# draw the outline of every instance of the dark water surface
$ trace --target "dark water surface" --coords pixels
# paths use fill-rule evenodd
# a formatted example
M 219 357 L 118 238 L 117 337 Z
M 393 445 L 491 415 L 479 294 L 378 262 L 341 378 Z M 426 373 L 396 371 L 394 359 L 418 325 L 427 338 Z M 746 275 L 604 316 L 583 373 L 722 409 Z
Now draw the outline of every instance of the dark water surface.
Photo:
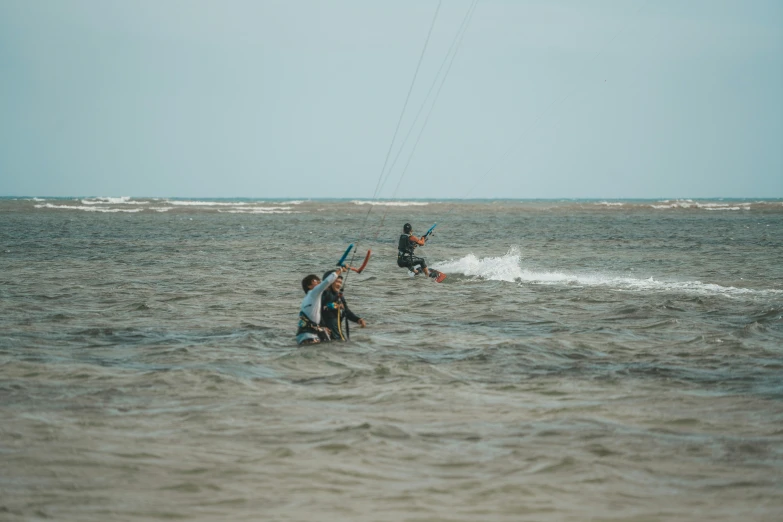
M 565 201 L 431 202 L 271 201 L 86 198 L 0 200 L 0 520 L 365 520 L 369 521 L 672 520 L 780 520 L 783 516 L 783 201 Z M 359 241 L 360 256 L 370 247 L 374 254 L 365 273 L 349 275 L 345 293 L 351 308 L 369 322 L 368 329 L 352 328 L 352 342 L 301 348 L 293 343 L 303 276 L 329 270 L 349 243 Z M 438 221 L 435 237 L 419 253 L 450 276 L 441 284 L 409 276 L 395 265 L 396 239 L 405 221 L 420 233 Z

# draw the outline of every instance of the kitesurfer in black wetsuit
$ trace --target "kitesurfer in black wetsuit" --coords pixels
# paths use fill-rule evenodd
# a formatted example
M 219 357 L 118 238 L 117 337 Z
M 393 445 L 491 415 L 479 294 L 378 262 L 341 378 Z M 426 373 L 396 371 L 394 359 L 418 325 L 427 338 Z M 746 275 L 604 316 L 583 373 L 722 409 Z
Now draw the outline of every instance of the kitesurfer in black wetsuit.
M 340 340 L 345 341 L 349 339 L 349 334 L 348 321 L 359 324 L 363 329 L 367 325 L 366 321 L 355 314 L 348 307 L 346 301 L 341 290 L 343 282 L 342 276 L 338 275 L 337 279 L 325 290 L 321 296 L 321 321 L 320 325 L 329 329 L 332 335 L 332 340 Z M 324 274 L 323 280 L 326 280 L 333 271 L 330 271 Z
M 398 243 L 398 255 L 397 262 L 398 266 L 407 268 L 414 273 L 419 273 L 414 267 L 419 264 L 421 269 L 427 276 L 431 276 L 427 267 L 425 259 L 414 256 L 414 249 L 418 246 L 423 246 L 426 242 L 426 237 L 418 238 L 412 234 L 412 226 L 407 222 L 403 228 L 403 233 L 400 237 Z

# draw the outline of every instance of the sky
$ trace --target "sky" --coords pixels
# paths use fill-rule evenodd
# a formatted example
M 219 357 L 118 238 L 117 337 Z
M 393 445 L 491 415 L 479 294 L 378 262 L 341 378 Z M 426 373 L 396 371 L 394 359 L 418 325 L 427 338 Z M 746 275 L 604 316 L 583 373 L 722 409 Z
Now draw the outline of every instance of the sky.
M 473 0 L 139 0 L 125 2 L 99 0 L 0 0 L 0 196 L 81 196 L 295 198 L 783 198 L 783 1 L 773 0 L 480 0 L 468 17 Z

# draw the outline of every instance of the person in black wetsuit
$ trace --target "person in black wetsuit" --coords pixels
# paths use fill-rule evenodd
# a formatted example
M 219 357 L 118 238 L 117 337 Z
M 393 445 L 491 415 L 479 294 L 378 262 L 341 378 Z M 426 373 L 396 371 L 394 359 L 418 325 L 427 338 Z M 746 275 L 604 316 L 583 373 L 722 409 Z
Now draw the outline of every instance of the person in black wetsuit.
M 363 329 L 367 325 L 366 321 L 355 314 L 348 307 L 346 301 L 341 290 L 343 281 L 342 276 L 338 275 L 337 279 L 324 292 L 321 296 L 321 321 L 320 325 L 329 329 L 332 334 L 332 340 L 341 341 L 345 341 L 349 339 L 349 334 L 348 321 L 359 324 Z M 333 271 L 325 273 L 323 279 L 325 280 Z
M 407 222 L 403 228 L 403 232 L 398 241 L 398 253 L 397 266 L 407 268 L 414 273 L 419 273 L 414 267 L 418 264 L 425 275 L 430 276 L 429 270 L 424 259 L 414 255 L 414 251 L 417 246 L 423 246 L 426 242 L 426 237 L 418 238 L 412 234 L 412 226 Z

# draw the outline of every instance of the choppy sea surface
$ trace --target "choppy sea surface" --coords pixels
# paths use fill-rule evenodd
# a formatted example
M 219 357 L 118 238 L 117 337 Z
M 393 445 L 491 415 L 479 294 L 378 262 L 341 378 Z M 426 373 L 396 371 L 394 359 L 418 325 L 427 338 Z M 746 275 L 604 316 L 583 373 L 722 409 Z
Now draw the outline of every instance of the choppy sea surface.
M 783 200 L 519 201 L 379 201 L 201 200 L 104 197 L 100 198 L 4 198 L 0 206 L 0 520 L 159 520 L 554 521 L 783 520 Z M 350 307 L 370 325 L 351 328 L 351 342 L 297 348 L 294 337 L 303 276 L 331 269 L 349 243 L 357 243 L 357 265 L 368 248 L 374 252 L 365 273 L 349 275 L 344 291 Z M 438 222 L 433 239 L 417 252 L 449 276 L 443 283 L 409 276 L 395 264 L 396 240 L 407 221 L 420 233 Z

